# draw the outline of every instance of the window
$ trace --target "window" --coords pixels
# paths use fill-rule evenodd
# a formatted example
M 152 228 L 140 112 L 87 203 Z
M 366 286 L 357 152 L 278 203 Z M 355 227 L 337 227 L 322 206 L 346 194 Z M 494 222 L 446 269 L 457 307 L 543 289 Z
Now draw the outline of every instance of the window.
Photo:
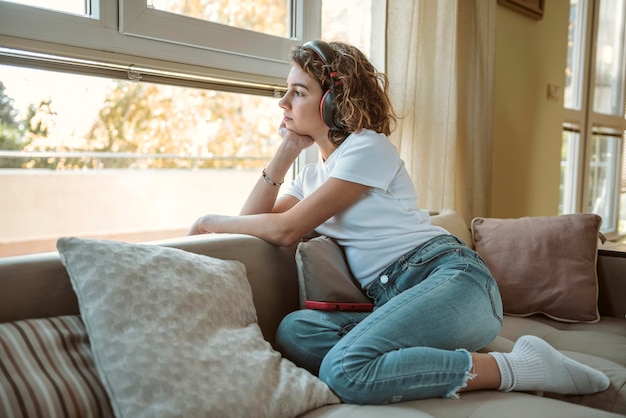
M 368 53 L 383 57 L 378 43 L 371 34 L 373 9 L 385 4 L 350 0 L 338 7 L 329 1 L 255 1 L 250 4 L 286 8 L 270 26 L 285 26 L 291 35 L 279 36 L 278 32 L 264 33 L 256 22 L 242 30 L 246 17 L 231 26 L 208 15 L 183 15 L 181 5 L 245 4 L 226 0 L 152 1 L 119 0 L 38 2 L 34 0 L 0 1 L 0 193 L 11 198 L 12 205 L 0 209 L 1 216 L 9 221 L 0 225 L 0 256 L 53 250 L 57 237 L 69 235 L 143 241 L 183 235 L 193 220 L 204 212 L 236 214 L 278 143 L 277 124 L 283 114 L 276 100 L 282 93 L 288 68 L 287 51 L 309 27 L 313 38 L 338 39 L 354 43 Z M 252 54 L 233 47 L 234 42 L 217 47 L 215 43 L 191 43 L 166 36 L 191 20 L 223 33 L 240 32 L 252 37 L 256 49 Z M 141 24 L 128 30 L 117 24 L 117 13 L 134 13 L 138 20 L 162 19 L 158 35 L 141 33 Z M 305 162 L 318 158 L 311 154 Z
M 0 65 L 0 94 L 7 126 L 15 128 L 17 141 L 5 144 L 4 148 L 20 149 L 14 152 L 4 152 L 4 159 L 0 160 L 0 168 L 49 169 L 53 170 L 120 169 L 254 168 L 258 171 L 271 156 L 276 143 L 274 121 L 280 120 L 281 112 L 274 97 L 178 86 L 169 84 L 122 80 Z
M 11 204 L 3 207 L 2 219 L 11 219 L 0 227 L 2 238 L 9 243 L 0 246 L 0 251 L 7 255 L 41 248 L 52 249 L 57 236 L 70 235 L 140 241 L 184 235 L 191 222 L 204 212 L 235 214 L 241 207 L 250 189 L 278 143 L 274 121 L 280 120 L 281 112 L 274 97 L 229 92 L 159 83 L 140 82 L 0 65 L 0 81 L 7 85 L 0 97 L 12 116 L 0 136 L 5 151 L 0 151 L 0 191 L 5 196 L 11 196 Z M 15 135 L 5 135 L 10 129 Z
M 626 163 L 623 156 L 626 133 L 625 97 L 626 77 L 626 0 L 571 0 L 565 94 L 564 99 L 564 114 L 560 213 L 593 212 L 603 216 L 602 231 L 613 240 L 626 234 Z

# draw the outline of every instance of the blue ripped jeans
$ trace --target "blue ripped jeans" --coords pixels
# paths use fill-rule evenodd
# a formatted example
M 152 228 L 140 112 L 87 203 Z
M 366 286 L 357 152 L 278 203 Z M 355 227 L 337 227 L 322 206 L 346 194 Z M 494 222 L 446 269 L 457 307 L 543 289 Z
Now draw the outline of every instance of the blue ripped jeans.
M 283 318 L 277 333 L 277 346 L 286 358 L 316 374 L 346 403 L 367 404 L 380 404 L 435 397 L 454 397 L 471 376 L 472 361 L 470 353 L 487 345 L 498 335 L 502 322 L 502 304 L 496 283 L 481 258 L 452 235 L 443 235 L 435 238 L 407 253 L 383 271 L 367 289 L 367 294 L 375 302 L 375 309 L 372 313 L 305 310 L 296 311 Z

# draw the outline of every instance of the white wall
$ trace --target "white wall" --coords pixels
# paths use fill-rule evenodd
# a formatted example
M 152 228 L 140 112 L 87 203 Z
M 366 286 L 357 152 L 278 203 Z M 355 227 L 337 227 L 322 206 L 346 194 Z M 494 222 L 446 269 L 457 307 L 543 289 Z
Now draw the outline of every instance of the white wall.
M 170 231 L 166 235 L 187 230 L 193 221 L 204 213 L 237 214 L 251 188 L 260 176 L 259 170 L 98 170 L 61 172 L 44 170 L 0 170 L 0 256 L 21 253 L 16 249 L 29 241 L 46 241 L 46 250 L 59 236 L 118 236 L 143 234 L 150 239 L 160 236 L 156 231 Z

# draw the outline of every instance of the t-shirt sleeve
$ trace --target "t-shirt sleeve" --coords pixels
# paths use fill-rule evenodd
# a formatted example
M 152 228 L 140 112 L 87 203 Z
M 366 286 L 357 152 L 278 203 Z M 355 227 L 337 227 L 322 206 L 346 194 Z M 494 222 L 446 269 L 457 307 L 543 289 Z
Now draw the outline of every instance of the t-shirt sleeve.
M 304 167 L 293 180 L 285 192 L 287 194 L 294 197 L 299 200 L 304 199 L 304 178 L 308 175 L 310 170 L 314 170 L 313 164 L 309 164 Z
M 346 146 L 328 176 L 385 190 L 387 189 L 401 165 L 401 162 L 395 148 L 385 135 L 364 135 L 356 137 L 354 141 L 342 144 L 342 146 Z
M 303 177 L 303 171 L 296 176 L 296 177 L 291 183 L 287 189 L 285 193 L 294 197 L 300 200 L 304 200 Z

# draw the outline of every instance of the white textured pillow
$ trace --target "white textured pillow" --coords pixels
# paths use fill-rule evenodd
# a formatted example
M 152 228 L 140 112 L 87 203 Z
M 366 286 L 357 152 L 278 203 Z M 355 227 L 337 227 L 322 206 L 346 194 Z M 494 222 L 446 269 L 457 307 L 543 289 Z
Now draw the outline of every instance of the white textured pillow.
M 258 323 L 244 264 L 236 261 L 226 261 L 165 247 L 73 238 L 61 238 L 57 245 L 78 297 L 81 313 L 89 335 L 98 371 L 110 397 L 117 418 L 218 416 L 223 417 L 292 417 L 314 408 L 339 401 L 325 384 L 307 371 L 282 358 L 263 337 Z

